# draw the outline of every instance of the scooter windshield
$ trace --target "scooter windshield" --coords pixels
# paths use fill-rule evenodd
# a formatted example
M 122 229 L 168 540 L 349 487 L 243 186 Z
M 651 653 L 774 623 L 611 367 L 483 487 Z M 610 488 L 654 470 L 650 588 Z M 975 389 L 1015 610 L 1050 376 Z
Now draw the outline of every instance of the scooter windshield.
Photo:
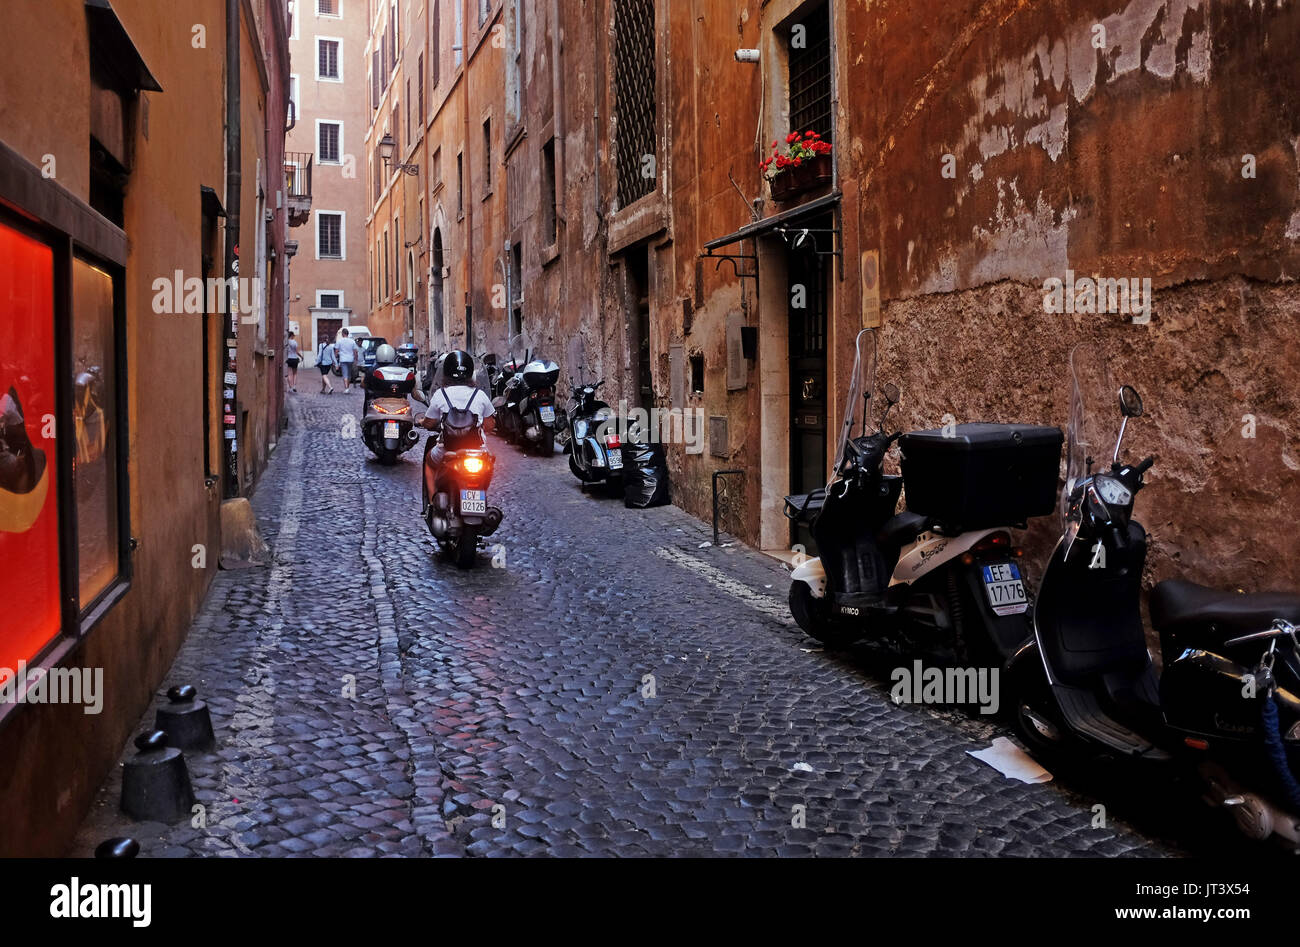
M 1118 414 L 1115 407 L 1120 387 L 1127 379 L 1122 377 L 1123 356 L 1109 355 L 1096 343 L 1081 343 L 1072 350 L 1070 358 L 1071 390 L 1069 424 L 1067 434 L 1067 466 L 1065 487 L 1061 494 L 1059 509 L 1063 532 L 1068 538 L 1073 533 L 1068 515 L 1070 495 L 1076 485 L 1090 474 L 1108 470 L 1116 442 Z
M 855 362 L 849 378 L 849 389 L 840 432 L 836 457 L 827 486 L 835 481 L 844 458 L 848 440 L 862 433 L 869 408 L 868 398 L 874 391 L 877 362 L 876 339 L 874 329 L 864 328 L 858 334 L 855 341 Z

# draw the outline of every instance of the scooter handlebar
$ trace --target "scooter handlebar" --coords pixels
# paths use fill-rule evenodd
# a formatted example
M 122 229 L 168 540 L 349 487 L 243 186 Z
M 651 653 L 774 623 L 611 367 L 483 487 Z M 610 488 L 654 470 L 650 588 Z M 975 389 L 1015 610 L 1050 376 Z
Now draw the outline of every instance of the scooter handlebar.
M 1135 469 L 1136 475 L 1141 476 L 1154 465 L 1155 460 L 1154 456 L 1149 456 L 1139 463 Z

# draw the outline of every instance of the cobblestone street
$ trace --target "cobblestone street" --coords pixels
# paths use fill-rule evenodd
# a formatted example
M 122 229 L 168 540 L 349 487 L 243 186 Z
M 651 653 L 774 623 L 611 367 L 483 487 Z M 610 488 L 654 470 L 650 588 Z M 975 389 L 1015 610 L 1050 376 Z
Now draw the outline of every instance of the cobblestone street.
M 1021 784 L 968 755 L 1005 731 L 974 716 L 891 703 L 887 681 L 858 656 L 825 653 L 787 617 L 785 567 L 736 543 L 713 548 L 709 527 L 674 507 L 628 511 L 619 500 L 582 492 L 562 456 L 540 460 L 492 439 L 499 466 L 489 500 L 506 511 L 504 524 L 474 571 L 462 571 L 438 555 L 419 517 L 419 447 L 395 468 L 383 468 L 345 431 L 361 400 L 355 395 L 292 395 L 290 427 L 253 502 L 274 560 L 266 567 L 220 573 L 161 694 L 171 684 L 192 683 L 211 707 L 219 748 L 188 759 L 206 825 L 133 824 L 118 812 L 119 775 L 106 781 L 71 853 L 84 856 L 109 835 L 133 835 L 146 855 L 802 855 L 1162 855 L 1177 850 L 1113 817 L 1105 828 L 1093 828 L 1093 801 L 1074 794 L 1060 782 Z M 806 812 L 806 827 L 793 827 L 797 810 Z M 152 707 L 136 730 L 152 728 Z

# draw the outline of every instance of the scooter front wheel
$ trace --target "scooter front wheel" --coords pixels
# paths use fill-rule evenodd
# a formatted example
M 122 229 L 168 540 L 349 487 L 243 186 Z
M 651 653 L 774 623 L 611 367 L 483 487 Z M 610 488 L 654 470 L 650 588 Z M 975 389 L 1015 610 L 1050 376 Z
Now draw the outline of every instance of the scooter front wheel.
M 1057 707 L 1045 674 L 1036 660 L 1036 656 L 1031 656 L 1010 672 L 1011 705 L 1016 732 L 1032 755 L 1044 763 L 1055 762 L 1068 752 L 1076 742 Z
M 806 633 L 832 649 L 847 648 L 861 637 L 860 631 L 839 622 L 831 616 L 828 600 L 815 598 L 808 584 L 801 581 L 793 581 L 788 598 L 789 607 L 797 625 Z

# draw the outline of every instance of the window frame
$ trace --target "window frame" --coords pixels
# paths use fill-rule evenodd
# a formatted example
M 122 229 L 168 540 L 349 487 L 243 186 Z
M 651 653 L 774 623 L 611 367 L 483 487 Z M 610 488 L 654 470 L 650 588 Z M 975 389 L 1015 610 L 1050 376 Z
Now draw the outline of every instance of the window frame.
M 317 34 L 315 38 L 315 52 L 314 61 L 315 79 L 319 82 L 326 82 L 343 83 L 345 78 L 344 73 L 344 54 L 343 39 L 339 37 L 321 35 Z M 322 76 L 320 72 L 320 54 L 322 42 L 333 42 L 337 44 L 336 58 L 337 76 Z
M 337 166 L 342 165 L 344 152 L 344 121 L 339 119 L 323 119 L 317 118 L 315 122 L 316 140 L 316 161 L 318 165 L 326 165 Z M 332 160 L 327 160 L 322 156 L 321 145 L 321 128 L 325 125 L 335 125 L 338 129 L 337 151 L 338 157 Z
M 336 8 L 337 12 L 333 13 L 322 13 L 320 10 L 320 4 L 321 0 L 315 0 L 314 4 L 315 14 L 317 17 L 331 19 L 343 19 L 343 6 L 344 0 L 331 0 Z
M 316 303 L 315 308 L 320 309 L 342 309 L 346 308 L 344 291 L 340 289 L 318 289 L 316 292 Z M 325 307 L 322 302 L 323 295 L 337 295 L 339 300 L 339 305 L 335 307 Z
M 321 209 L 316 211 L 315 218 L 315 259 L 319 261 L 346 261 L 347 257 L 346 248 L 346 210 Z M 340 256 L 321 256 L 320 249 L 321 223 L 323 216 L 338 216 L 340 223 L 339 241 L 340 245 Z
M 117 531 L 117 575 L 89 602 L 80 601 L 80 558 L 77 534 L 77 509 L 73 471 L 75 439 L 69 435 L 56 438 L 53 463 L 57 472 L 55 499 L 58 518 L 59 633 L 28 659 L 29 666 L 55 667 L 62 663 L 99 624 L 132 587 L 134 576 L 129 447 L 131 443 L 129 365 L 126 284 L 128 254 L 126 233 L 0 141 L 0 223 L 49 247 L 53 255 L 53 336 L 57 342 L 54 367 L 56 431 L 74 431 L 74 386 L 72 348 L 75 301 L 73 297 L 74 264 L 77 258 L 106 272 L 113 279 L 113 365 L 116 497 Z M 0 723 L 24 703 L 17 701 L 0 705 Z

